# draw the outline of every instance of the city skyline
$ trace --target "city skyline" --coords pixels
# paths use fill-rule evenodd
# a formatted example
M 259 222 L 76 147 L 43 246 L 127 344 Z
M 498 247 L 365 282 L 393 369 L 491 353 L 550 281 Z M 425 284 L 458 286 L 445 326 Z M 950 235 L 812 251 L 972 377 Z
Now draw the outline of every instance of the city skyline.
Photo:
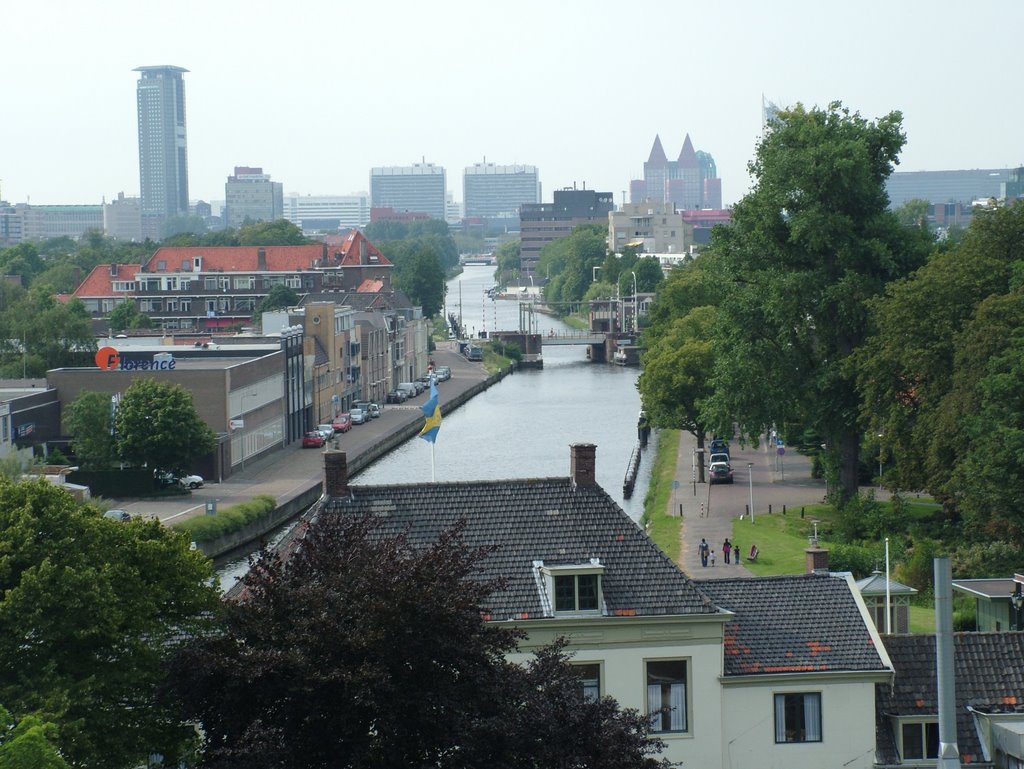
M 1017 167 L 1024 162 L 1018 130 L 1024 111 L 998 78 L 1001 45 L 992 33 L 1024 23 L 1024 6 L 964 6 L 945 0 L 861 8 L 826 8 L 803 0 L 772 6 L 741 0 L 725 9 L 655 1 L 626 17 L 619 6 L 576 2 L 548 4 L 527 0 L 493 18 L 478 4 L 450 1 L 428 7 L 401 0 L 384 9 L 315 3 L 294 13 L 275 5 L 226 2 L 212 5 L 186 0 L 177 9 L 147 9 L 155 22 L 133 31 L 138 5 L 111 0 L 102 18 L 80 4 L 60 1 L 45 6 L 15 5 L 5 16 L 11 30 L 48 29 L 46 50 L 30 35 L 11 35 L 4 43 L 10 77 L 5 84 L 5 118 L 0 125 L 0 196 L 13 203 L 69 204 L 140 195 L 134 68 L 167 65 L 187 68 L 188 185 L 191 199 L 220 200 L 225 178 L 235 166 L 262 167 L 291 194 L 342 195 L 369 190 L 370 168 L 428 162 L 446 169 L 448 191 L 460 201 L 463 169 L 483 161 L 537 166 L 545 201 L 557 190 L 575 185 L 613 191 L 617 205 L 642 170 L 655 134 L 674 147 L 686 136 L 715 159 L 725 205 L 732 204 L 750 188 L 746 169 L 761 131 L 761 99 L 820 107 L 835 99 L 870 120 L 900 109 L 908 138 L 897 171 Z M 642 68 L 623 58 L 625 21 L 667 30 L 662 42 L 645 37 Z M 56 11 L 62 24 L 45 23 Z M 957 23 L 927 24 L 929 17 Z

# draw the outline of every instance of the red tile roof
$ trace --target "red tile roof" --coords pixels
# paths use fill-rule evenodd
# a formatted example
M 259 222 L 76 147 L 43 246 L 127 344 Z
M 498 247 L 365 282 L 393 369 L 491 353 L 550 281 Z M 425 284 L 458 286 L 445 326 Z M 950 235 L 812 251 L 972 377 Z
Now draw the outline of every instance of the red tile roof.
M 111 276 L 111 264 L 100 264 L 95 267 L 73 293 L 73 296 L 81 298 L 124 296 L 132 292 L 113 292 L 113 281 L 134 281 L 141 266 L 135 264 L 119 265 L 116 276 Z
M 356 290 L 359 293 L 379 293 L 383 288 L 383 281 L 379 279 L 370 279 L 368 278 L 360 283 Z
M 259 272 L 259 249 L 263 248 L 266 259 L 266 270 L 273 272 L 287 272 L 310 268 L 317 265 L 324 255 L 324 245 L 315 245 L 290 246 L 186 247 L 164 247 L 157 250 L 146 265 L 146 273 L 163 274 L 181 272 L 197 272 L 204 273 L 212 271 L 235 272 Z M 201 267 L 197 270 L 192 270 L 194 257 L 201 257 Z M 162 262 L 165 269 L 157 269 Z

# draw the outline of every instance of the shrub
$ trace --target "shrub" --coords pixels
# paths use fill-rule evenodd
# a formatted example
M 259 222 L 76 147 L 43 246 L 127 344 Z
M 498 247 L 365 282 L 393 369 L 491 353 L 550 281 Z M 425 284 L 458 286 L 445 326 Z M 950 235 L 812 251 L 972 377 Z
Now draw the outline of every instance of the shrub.
M 272 512 L 277 506 L 276 500 L 268 495 L 261 495 L 246 502 L 220 510 L 216 515 L 201 515 L 174 524 L 171 528 L 186 533 L 194 542 L 208 542 L 238 531 L 250 523 Z
M 1003 576 L 1024 571 L 1024 555 L 1019 548 L 1007 542 L 995 541 L 960 546 L 951 554 L 951 567 L 954 577 L 959 579 Z
M 829 569 L 835 571 L 850 571 L 856 580 L 870 575 L 884 559 L 884 551 L 880 551 L 877 546 L 872 547 L 848 544 L 834 544 L 829 547 Z
M 894 578 L 923 592 L 931 593 L 933 577 L 933 560 L 939 550 L 940 543 L 930 539 L 920 538 L 913 542 L 907 549 L 907 557 L 905 561 L 897 565 Z

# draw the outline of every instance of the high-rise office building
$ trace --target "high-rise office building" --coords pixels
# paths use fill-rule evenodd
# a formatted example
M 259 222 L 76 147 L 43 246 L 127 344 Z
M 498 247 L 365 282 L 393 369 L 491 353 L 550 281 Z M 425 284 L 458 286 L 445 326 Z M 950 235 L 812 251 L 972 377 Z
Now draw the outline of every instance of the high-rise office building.
M 554 191 L 552 203 L 523 204 L 520 210 L 520 270 L 524 279 L 535 275 L 541 249 L 549 243 L 570 235 L 575 227 L 581 224 L 595 223 L 608 227 L 608 215 L 614 208 L 612 192 L 599 192 L 587 189 L 573 188 Z
M 143 66 L 133 70 L 140 73 L 137 89 L 140 182 L 143 235 L 155 239 L 161 237 L 161 226 L 166 219 L 188 213 L 189 207 L 185 103 L 183 74 L 189 70 L 175 66 Z
M 293 192 L 284 197 L 283 217 L 302 229 L 307 234 L 317 232 L 336 232 L 340 229 L 365 227 L 371 220 L 369 195 L 365 192 L 348 195 L 301 195 Z
M 446 179 L 444 167 L 424 162 L 406 166 L 376 167 L 371 169 L 370 182 L 371 208 L 390 208 L 397 212 L 423 213 L 433 219 L 446 220 Z
M 716 165 L 710 153 L 695 150 L 688 133 L 678 157 L 675 161 L 669 161 L 660 141 L 660 137 L 656 135 L 648 160 L 644 164 L 644 179 L 630 182 L 630 200 L 634 203 L 650 200 L 673 204 L 682 210 L 688 209 L 721 208 L 721 181 L 717 176 Z
M 283 185 L 278 182 L 272 182 L 269 174 L 263 174 L 263 168 L 235 167 L 233 175 L 228 177 L 225 186 L 225 222 L 227 227 L 238 228 L 247 221 L 274 221 L 283 217 Z
M 498 165 L 484 161 L 467 168 L 463 171 L 465 218 L 502 219 L 518 219 L 520 208 L 523 204 L 540 203 L 540 186 L 537 167 L 527 165 Z

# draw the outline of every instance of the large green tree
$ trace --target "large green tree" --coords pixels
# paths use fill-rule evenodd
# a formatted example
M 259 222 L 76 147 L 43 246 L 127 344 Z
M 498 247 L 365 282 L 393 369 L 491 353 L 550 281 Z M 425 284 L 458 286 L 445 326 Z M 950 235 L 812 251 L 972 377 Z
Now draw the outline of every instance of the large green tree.
M 483 766 L 654 769 L 661 742 L 647 739 L 648 719 L 637 712 L 621 712 L 613 700 L 584 701 L 579 678 L 558 647 L 540 653 L 527 669 L 506 660 L 520 634 L 503 624 L 484 623 L 479 607 L 495 583 L 480 579 L 476 567 L 488 550 L 466 547 L 457 527 L 429 546 L 413 546 L 405 536 L 381 536 L 373 519 L 341 515 L 321 515 L 286 563 L 268 552 L 261 555 L 243 581 L 246 594 L 228 608 L 225 632 L 200 638 L 178 656 L 172 669 L 172 687 L 186 703 L 185 717 L 198 721 L 206 738 L 204 765 L 225 768 L 260 766 L 301 769 L 320 767 L 426 767 L 460 769 Z
M 298 305 L 299 299 L 297 292 L 293 289 L 282 284 L 275 284 L 269 289 L 267 294 L 256 307 L 253 318 L 258 320 L 262 317 L 262 313 L 294 307 Z
M 270 222 L 259 222 L 242 225 L 238 231 L 239 246 L 265 246 L 302 245 L 309 242 L 298 226 L 284 219 L 280 219 Z
M 857 493 L 860 435 L 853 355 L 870 333 L 866 301 L 880 294 L 888 281 L 907 275 L 926 255 L 889 210 L 885 185 L 905 140 L 898 111 L 871 122 L 835 102 L 823 109 L 798 107 L 780 112 L 759 144 L 750 167 L 755 187 L 734 207 L 731 226 L 714 230 L 712 244 L 722 284 L 730 288 L 721 304 L 713 393 L 705 413 L 710 424 L 729 431 L 734 419 L 748 437 L 755 439 L 772 425 L 794 421 L 823 434 L 838 467 L 838 490 L 844 500 Z
M 65 419 L 67 428 L 72 437 L 72 444 L 79 463 L 84 469 L 107 469 L 115 458 L 115 445 L 113 433 L 113 413 L 111 396 L 105 393 L 85 391 L 81 393 L 68 407 Z
M 576 227 L 570 235 L 551 242 L 541 249 L 536 271 L 550 280 L 545 287 L 545 301 L 550 305 L 578 302 L 583 298 L 594 279 L 594 268 L 603 265 L 607 255 L 607 229 L 596 224 L 584 224 Z
M 126 389 L 115 413 L 115 427 L 117 454 L 121 459 L 139 465 L 147 465 L 156 469 L 183 472 L 190 469 L 192 461 L 209 453 L 215 447 L 215 436 L 211 428 L 202 421 L 196 412 L 191 392 L 179 385 L 151 378 L 139 378 Z
M 1014 453 L 1017 404 L 1006 389 L 1016 376 L 1014 355 L 1019 354 L 1019 329 L 1024 326 L 1024 205 L 1018 204 L 978 213 L 960 241 L 936 252 L 928 263 L 908 278 L 890 285 L 885 295 L 870 305 L 877 331 L 861 352 L 859 384 L 863 399 L 863 415 L 872 433 L 879 434 L 887 461 L 886 484 L 900 490 L 926 490 L 956 510 L 1002 534 L 1010 533 L 1024 542 L 1024 519 L 1010 511 L 1024 509 L 1024 492 L 1014 484 L 1020 457 Z
M 193 738 L 194 729 L 178 720 L 176 702 L 156 703 L 156 692 L 165 675 L 164 665 L 177 639 L 204 629 L 218 607 L 217 591 L 210 584 L 212 566 L 200 552 L 191 550 L 187 539 L 154 521 L 135 520 L 125 523 L 105 519 L 97 509 L 76 504 L 68 493 L 44 481 L 12 483 L 0 478 L 0 701 L 17 720 L 33 713 L 57 726 L 60 751 L 71 766 L 89 769 L 128 769 L 141 765 L 153 751 L 172 758 Z
M 426 317 L 434 317 L 442 308 L 445 288 L 444 273 L 438 260 L 435 250 L 425 247 L 417 247 L 413 252 L 400 259 L 395 268 L 394 281 L 395 285 L 406 293 L 414 304 L 421 306 Z
M 122 331 L 132 329 L 152 328 L 153 324 L 152 319 L 147 315 L 140 312 L 133 298 L 129 297 L 115 306 L 108 318 L 108 324 L 111 331 Z

